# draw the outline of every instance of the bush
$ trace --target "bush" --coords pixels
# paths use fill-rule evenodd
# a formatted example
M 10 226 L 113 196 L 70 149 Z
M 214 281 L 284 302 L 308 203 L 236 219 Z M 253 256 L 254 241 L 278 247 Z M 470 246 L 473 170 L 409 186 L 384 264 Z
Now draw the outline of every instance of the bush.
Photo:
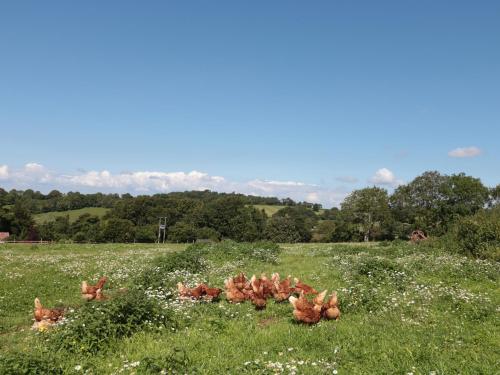
M 455 247 L 456 251 L 462 254 L 479 258 L 488 258 L 496 260 L 500 260 L 500 209 L 480 212 L 473 216 L 463 218 L 457 222 L 448 237 L 448 241 L 450 239 L 456 243 Z
M 52 360 L 52 358 L 45 356 L 41 357 L 30 354 L 20 353 L 11 353 L 13 354 L 0 355 L 0 374 L 23 375 L 38 375 L 53 374 L 55 375 L 63 373 L 63 369 Z
M 173 374 L 180 373 L 178 374 L 188 373 L 192 374 L 195 373 L 191 367 L 191 362 L 185 351 L 181 349 L 174 348 L 174 349 L 170 354 L 165 357 L 145 357 L 140 360 L 140 364 L 137 368 L 138 373 L 143 374 L 159 374 L 164 373 Z
M 57 350 L 64 350 L 72 353 L 95 354 L 108 347 L 113 340 L 129 336 L 141 330 L 175 325 L 168 310 L 163 309 L 159 302 L 148 297 L 143 290 L 133 289 L 110 300 L 98 303 L 88 303 L 74 313 L 67 316 L 67 320 L 50 335 L 49 340 L 52 347 Z

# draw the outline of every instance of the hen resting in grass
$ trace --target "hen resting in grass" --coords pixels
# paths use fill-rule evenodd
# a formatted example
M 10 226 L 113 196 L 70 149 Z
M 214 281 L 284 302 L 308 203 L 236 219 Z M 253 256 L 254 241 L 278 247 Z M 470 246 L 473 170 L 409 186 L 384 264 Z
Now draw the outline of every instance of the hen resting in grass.
M 241 291 L 242 290 L 247 286 L 247 282 L 245 274 L 242 271 L 240 274 L 233 278 L 233 282 L 235 287 Z
M 294 292 L 294 288 L 291 287 L 291 277 L 290 275 L 284 280 L 280 282 L 280 277 L 278 273 L 274 273 L 272 276 L 273 285 L 272 292 L 274 299 L 278 302 L 282 302 L 288 299 L 293 292 Z
M 204 284 L 202 284 L 203 288 L 203 298 L 208 301 L 212 301 L 218 299 L 222 291 L 222 289 L 218 288 L 211 288 Z
M 310 324 L 314 324 L 318 322 L 321 318 L 321 313 L 323 301 L 327 291 L 324 291 L 315 298 L 313 302 L 308 301 L 303 293 L 300 294 L 299 298 L 292 296 L 289 297 L 289 302 L 293 305 L 294 309 L 293 314 L 296 320 L 305 323 Z
M 54 323 L 61 319 L 64 315 L 64 308 L 56 308 L 48 309 L 43 307 L 39 299 L 40 298 L 35 298 L 34 305 L 35 303 L 34 317 L 37 322 L 44 321 L 48 321 Z
M 255 275 L 253 275 L 250 282 L 252 289 L 251 300 L 257 310 L 265 309 L 267 302 L 266 285 L 266 281 L 262 279 L 257 279 Z
M 205 288 L 204 284 L 199 284 L 197 287 L 193 288 L 189 288 L 185 286 L 180 282 L 177 283 L 177 287 L 179 294 L 179 298 L 182 299 L 201 299 L 204 294 L 204 290 Z
M 336 291 L 331 294 L 329 301 L 324 304 L 323 304 L 321 313 L 324 318 L 327 319 L 331 320 L 333 319 L 338 320 L 340 317 L 340 311 L 338 307 L 338 301 Z
M 99 280 L 96 285 L 90 285 L 85 281 L 82 282 L 81 289 L 82 298 L 86 299 L 87 300 L 92 300 L 96 298 L 97 290 L 101 289 L 101 293 L 104 286 L 104 285 L 107 281 L 107 277 L 103 276 Z
M 307 295 L 308 294 L 318 294 L 318 291 L 317 291 L 312 287 L 308 285 L 301 282 L 298 278 L 294 278 L 295 286 L 295 292 L 300 294 L 302 292 Z
M 233 278 L 229 277 L 231 278 L 226 279 L 224 283 L 225 287 L 226 298 L 229 302 L 234 303 L 238 303 L 243 302 L 248 298 L 250 294 L 244 292 L 236 287 Z

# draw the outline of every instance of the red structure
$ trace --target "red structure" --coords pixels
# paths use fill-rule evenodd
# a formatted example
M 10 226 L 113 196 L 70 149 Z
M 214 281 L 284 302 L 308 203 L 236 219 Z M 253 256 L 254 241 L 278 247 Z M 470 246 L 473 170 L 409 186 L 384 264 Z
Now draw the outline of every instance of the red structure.
M 410 241 L 414 243 L 417 243 L 421 241 L 427 240 L 427 236 L 425 235 L 423 231 L 419 230 L 414 230 L 416 231 L 413 231 L 410 237 Z
M 10 233 L 8 232 L 0 232 L 0 242 L 6 240 L 10 235 Z

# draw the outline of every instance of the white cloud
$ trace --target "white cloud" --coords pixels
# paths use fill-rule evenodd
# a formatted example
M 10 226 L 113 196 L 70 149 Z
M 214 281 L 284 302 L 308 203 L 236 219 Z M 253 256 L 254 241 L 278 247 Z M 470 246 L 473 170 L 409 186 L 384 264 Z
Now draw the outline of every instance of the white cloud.
M 386 168 L 381 168 L 375 172 L 374 177 L 373 175 L 369 181 L 370 182 L 377 185 L 382 185 L 394 187 L 398 185 L 402 184 L 402 181 L 397 179 L 394 174 L 393 172 Z
M 0 180 L 5 180 L 9 178 L 9 169 L 7 165 L 0 165 Z
M 214 189 L 224 183 L 225 178 L 217 176 L 210 176 L 205 173 L 194 171 L 188 173 L 182 172 L 175 172 L 169 173 L 144 171 L 125 173 L 113 174 L 106 170 L 101 171 L 91 171 L 75 175 L 62 175 L 57 178 L 58 182 L 65 185 L 70 185 L 97 188 L 114 189 L 122 191 L 129 190 L 140 192 L 158 192 L 180 190 L 197 190 Z
M 18 188 L 29 188 L 47 190 L 56 189 L 63 190 L 81 190 L 87 192 L 94 192 L 98 191 L 107 192 L 149 194 L 177 191 L 196 190 L 210 190 L 220 192 L 235 192 L 263 196 L 275 196 L 281 198 L 289 197 L 297 201 L 307 201 L 315 203 L 321 203 L 327 206 L 338 206 L 348 192 L 341 188 L 329 188 L 297 181 L 281 181 L 256 179 L 243 182 L 230 181 L 220 176 L 213 176 L 199 171 L 181 172 L 142 171 L 113 173 L 107 170 L 97 171 L 88 171 L 80 170 L 73 174 L 59 174 L 51 172 L 41 164 L 35 163 L 28 163 L 23 168 L 10 172 L 7 166 L 0 166 L 0 179 L 8 182 L 10 186 Z
M 448 155 L 451 157 L 459 158 L 474 157 L 480 155 L 483 151 L 477 147 L 473 146 L 470 147 L 458 148 L 457 148 L 448 152 Z

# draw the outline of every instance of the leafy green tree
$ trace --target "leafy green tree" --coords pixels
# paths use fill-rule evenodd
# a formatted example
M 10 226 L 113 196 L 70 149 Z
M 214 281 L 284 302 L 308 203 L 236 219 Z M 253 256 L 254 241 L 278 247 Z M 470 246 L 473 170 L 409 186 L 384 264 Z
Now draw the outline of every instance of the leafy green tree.
M 380 239 L 389 235 L 384 229 L 388 228 L 386 224 L 391 221 L 391 214 L 389 204 L 389 198 L 386 190 L 378 187 L 372 187 L 353 191 L 349 196 L 347 196 L 341 205 L 341 209 L 350 221 L 358 225 L 359 231 L 363 236 L 364 242 L 374 239 Z
M 135 235 L 135 229 L 134 225 L 130 220 L 114 218 L 106 220 L 102 232 L 102 236 L 104 241 L 113 242 L 133 242 Z
M 197 239 L 197 229 L 193 224 L 181 221 L 176 223 L 172 226 L 168 228 L 168 239 L 169 241 L 178 243 L 193 242 Z
M 309 242 L 312 236 L 312 229 L 318 221 L 318 215 L 310 209 L 309 209 L 302 205 L 298 205 L 296 206 L 289 206 L 282 209 L 276 212 L 273 216 L 290 218 L 294 223 L 294 225 L 298 232 L 300 237 L 300 242 Z
M 423 173 L 408 184 L 398 187 L 390 199 L 395 219 L 399 222 L 407 224 L 414 229 L 420 229 L 436 235 L 442 235 L 457 218 L 473 214 L 486 205 L 488 201 L 489 190 L 478 179 L 462 174 L 448 176 L 439 174 L 439 172 L 434 171 Z
M 265 230 L 265 234 L 266 238 L 274 242 L 281 243 L 294 243 L 301 242 L 302 238 L 300 231 L 296 224 L 295 220 L 289 217 L 283 216 L 277 216 L 275 215 L 267 221 L 267 224 Z
M 334 237 L 337 226 L 336 222 L 333 220 L 321 220 L 313 230 L 312 239 L 313 242 L 332 242 Z
M 137 242 L 146 243 L 152 243 L 156 241 L 157 239 L 157 235 L 158 227 L 155 225 L 146 225 L 144 226 L 140 226 L 136 227 L 135 235 L 135 239 Z
M 500 184 L 499 184 L 495 187 L 490 189 L 490 193 L 489 204 L 490 207 L 495 207 L 500 205 Z

